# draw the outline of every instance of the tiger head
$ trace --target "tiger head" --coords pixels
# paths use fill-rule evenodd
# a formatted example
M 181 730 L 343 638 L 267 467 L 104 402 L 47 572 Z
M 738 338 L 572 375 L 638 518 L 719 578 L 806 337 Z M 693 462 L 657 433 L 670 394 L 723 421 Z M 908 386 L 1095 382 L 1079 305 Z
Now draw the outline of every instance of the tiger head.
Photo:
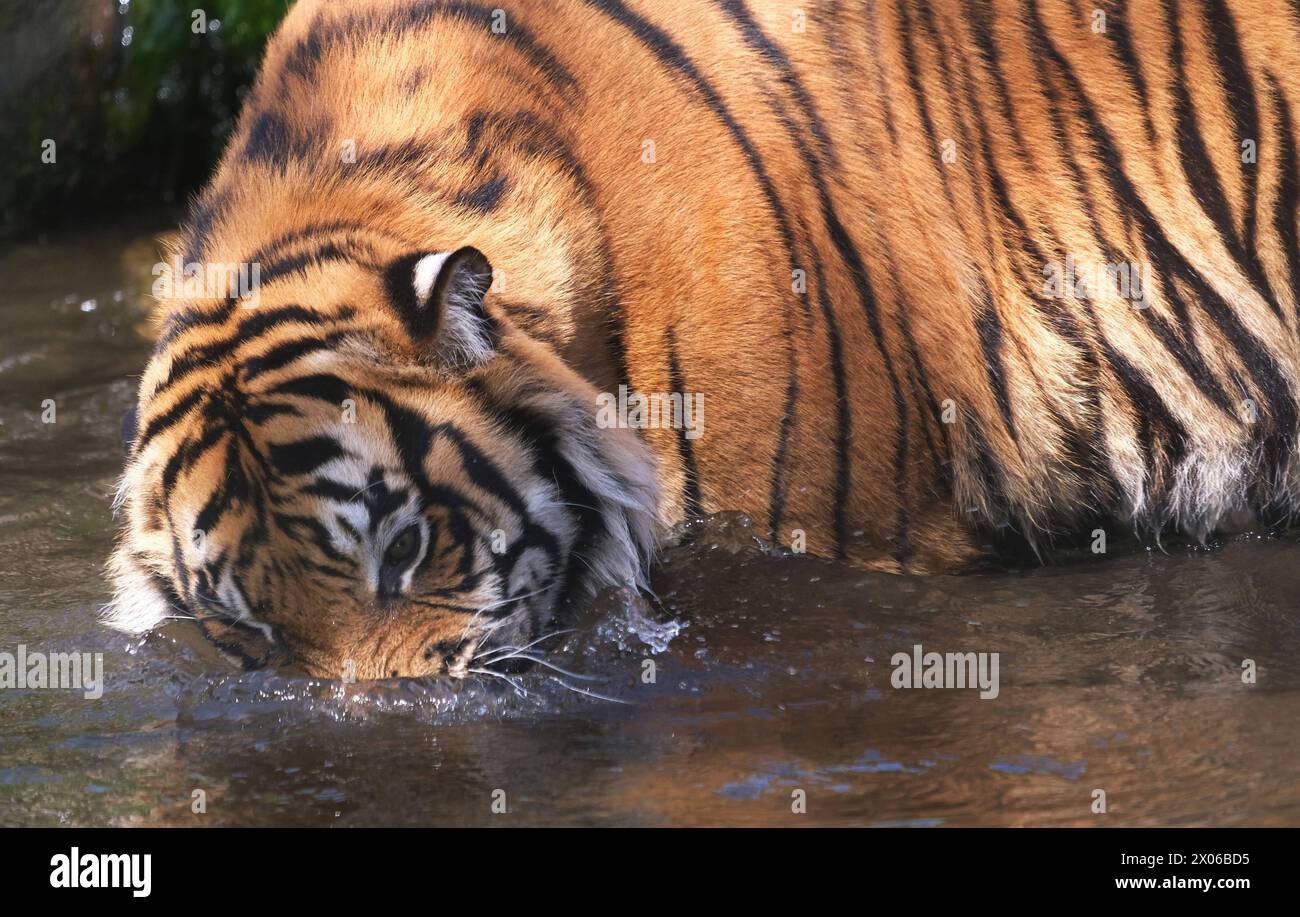
M 596 425 L 596 391 L 547 345 L 518 329 L 488 295 L 493 270 L 481 252 L 467 247 L 455 251 L 398 255 L 375 265 L 322 256 L 296 265 L 263 288 L 254 309 L 232 297 L 172 308 L 142 383 L 118 500 L 125 521 L 110 566 L 116 596 L 104 614 L 109 625 L 140 633 L 171 617 L 193 618 L 216 645 L 246 664 L 281 664 L 323 677 L 463 676 L 484 664 L 517 656 L 556 629 L 568 602 L 607 584 L 641 585 L 656 527 L 657 479 L 653 456 L 634 432 Z

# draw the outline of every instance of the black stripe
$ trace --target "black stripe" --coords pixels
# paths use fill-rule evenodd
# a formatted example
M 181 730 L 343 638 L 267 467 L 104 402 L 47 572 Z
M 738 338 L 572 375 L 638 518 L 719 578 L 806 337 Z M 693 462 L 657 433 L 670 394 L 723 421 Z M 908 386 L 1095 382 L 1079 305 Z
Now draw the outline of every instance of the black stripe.
M 1133 365 L 1103 337 L 1100 344 L 1107 363 L 1115 370 L 1140 417 L 1147 426 L 1147 450 L 1151 453 L 1147 465 L 1152 465 L 1154 458 L 1154 447 L 1150 445 L 1150 424 L 1157 424 L 1166 434 L 1171 454 L 1166 457 L 1172 466 L 1184 454 L 1187 443 L 1187 431 L 1168 409 L 1163 399 L 1139 369 Z
M 682 497 L 686 517 L 697 517 L 701 512 L 701 486 L 693 444 L 685 435 L 687 431 L 684 426 L 678 433 L 678 450 L 683 469 L 683 490 Z M 684 406 L 688 396 L 679 360 L 675 327 L 669 327 L 666 331 L 666 343 L 671 391 L 680 393 Z
M 905 465 L 907 460 L 909 430 L 906 401 L 890 355 L 887 350 L 867 269 L 836 210 L 820 164 L 808 147 L 784 106 L 773 96 L 770 102 L 803 160 L 817 191 L 822 218 L 839 256 L 854 281 L 861 306 L 866 315 L 892 387 L 898 419 L 894 477 L 900 512 L 895 527 L 894 556 L 903 561 L 910 552 Z M 809 246 L 817 279 L 820 305 L 826 323 L 837 402 L 837 465 L 833 523 L 838 554 L 842 555 L 847 527 L 845 513 L 850 483 L 850 444 L 852 437 L 852 425 L 838 329 L 815 246 L 810 240 Z M 725 8 L 738 23 L 747 42 L 780 70 L 784 81 L 790 86 L 812 124 L 812 132 L 817 136 L 820 124 L 813 109 L 802 103 L 810 97 L 780 51 L 751 18 L 743 4 L 724 1 Z
M 259 265 L 259 291 L 282 277 L 304 273 L 308 267 L 320 267 L 326 264 L 342 262 L 357 263 L 364 267 L 377 267 L 369 258 L 370 252 L 359 252 L 356 247 L 345 242 L 327 241 L 319 244 L 311 249 L 280 258 L 264 266 Z
M 251 311 L 240 321 L 231 335 L 181 352 L 172 357 L 167 376 L 152 391 L 149 398 L 156 398 L 198 370 L 209 367 L 231 356 L 241 344 L 279 326 L 293 323 L 319 326 L 354 317 L 357 311 L 351 306 L 342 306 L 330 314 L 295 305 Z
M 935 470 L 944 488 L 951 490 L 951 471 L 947 457 L 946 449 L 941 451 L 932 434 L 924 414 L 922 413 L 920 427 L 927 453 L 930 459 L 930 467 Z M 910 367 L 907 374 L 910 393 L 914 403 L 933 405 L 932 399 L 927 400 L 919 381 L 921 372 L 919 357 L 913 345 L 909 344 Z
M 309 536 L 317 548 L 329 559 L 337 563 L 354 564 L 353 558 L 336 550 L 333 546 L 331 536 L 323 524 L 315 517 L 281 513 L 274 513 L 273 518 L 277 525 L 287 533 L 304 533 Z
M 993 391 L 1006 428 L 1013 442 L 1018 442 L 1018 435 L 1013 415 L 1006 379 L 1007 374 L 1002 353 L 1003 331 L 1000 319 L 988 288 L 980 276 L 978 301 L 976 307 L 975 323 L 984 359 L 985 369 L 990 386 Z
M 1120 156 L 1113 140 L 1098 118 L 1071 67 L 1051 42 L 1044 29 L 1036 0 L 1029 0 L 1029 10 L 1035 21 L 1029 30 L 1036 35 L 1079 101 L 1079 112 L 1084 118 L 1097 145 L 1103 167 L 1116 191 L 1116 198 L 1129 204 L 1163 276 L 1185 282 L 1194 294 L 1194 301 L 1201 306 L 1230 345 L 1267 402 L 1280 454 L 1287 454 L 1295 436 L 1296 404 L 1289 385 L 1271 352 L 1241 321 L 1234 310 L 1172 244 L 1123 171 Z M 1261 437 L 1268 425 L 1257 424 Z
M 1109 454 L 1101 421 L 1101 397 L 1099 388 L 1104 356 L 1091 341 L 1098 341 L 1110 352 L 1091 301 L 1084 298 L 1081 303 L 1092 338 L 1086 338 L 1068 310 L 1061 310 L 1055 318 L 1064 336 L 1081 349 L 1090 373 L 1086 389 L 1090 422 L 1080 438 L 1091 447 L 1086 453 L 1095 456 L 1095 468 L 1112 493 L 1123 492 L 1108 460 Z M 1088 219 L 1092 234 L 1098 241 L 1108 261 L 1113 264 L 1126 260 L 1103 230 L 1093 204 L 1093 195 L 1080 165 L 1071 133 L 1058 127 L 1075 119 L 1074 112 L 1067 109 L 1050 78 L 1042 83 L 1052 110 L 1048 128 L 1064 151 L 1063 160 L 1070 170 L 1076 198 Z M 1222 387 L 1198 353 L 1191 352 L 1186 342 L 1195 340 L 1186 306 L 1173 288 L 1167 291 L 1170 304 L 1183 323 L 1184 332 L 1181 338 L 1161 319 L 1146 310 L 1144 314 L 1158 336 L 1205 397 L 1216 403 L 1224 398 Z M 1125 362 L 1128 378 L 1108 359 L 1108 370 L 1117 374 L 1136 410 L 1138 421 L 1136 432 L 1143 468 L 1153 468 L 1153 431 L 1151 413 L 1138 408 L 1151 394 L 1134 389 L 1135 370 Z M 1048 67 L 1046 43 L 1035 33 L 1032 44 L 1035 66 L 1045 72 Z M 1121 191 L 1113 176 L 1108 176 L 1106 196 L 1119 200 Z M 1166 437 L 1181 455 L 1181 442 L 1171 432 Z
M 814 256 L 813 263 L 818 293 L 818 302 L 826 327 L 831 372 L 835 385 L 835 401 L 837 432 L 835 445 L 836 461 L 835 484 L 831 505 L 832 522 L 837 558 L 844 559 L 848 527 L 847 515 L 851 493 L 851 463 L 850 446 L 853 435 L 853 429 L 842 343 L 838 326 L 834 319 L 834 313 L 820 258 Z M 904 501 L 906 495 L 900 494 L 899 498 Z
M 428 478 L 424 464 L 425 458 L 431 454 L 435 442 L 442 439 L 450 441 L 459 451 L 464 471 L 474 485 L 508 506 L 521 519 L 531 523 L 531 516 L 523 499 L 514 487 L 509 484 L 499 467 L 478 449 L 459 428 L 449 423 L 430 425 L 422 416 L 399 404 L 383 393 L 368 389 L 361 392 L 364 397 L 378 405 L 383 412 L 408 478 L 417 483 L 427 504 L 433 502 L 432 485 Z
M 1296 216 L 1300 201 L 1300 159 L 1297 154 L 1291 110 L 1282 89 L 1273 75 L 1269 73 L 1270 94 L 1277 110 L 1279 140 L 1281 149 L 1278 165 L 1279 178 L 1277 196 L 1273 214 L 1273 225 L 1287 258 L 1292 299 L 1295 305 L 1297 319 L 1300 319 L 1300 238 L 1298 238 Z
M 958 11 L 964 15 L 976 39 L 983 62 L 992 78 L 993 89 L 998 101 L 1002 122 L 1011 132 L 1013 141 L 1021 157 L 1028 161 L 1031 151 L 1025 141 L 1020 128 L 1020 120 L 1012 108 L 1009 89 L 1001 64 L 1001 53 L 996 42 L 991 21 L 991 10 L 970 0 L 965 3 L 958 4 Z
M 918 56 L 913 36 L 911 16 L 908 11 L 908 3 L 904 2 L 898 5 L 900 32 L 902 40 L 902 49 L 911 95 L 916 102 L 927 138 L 929 155 L 939 155 L 939 144 L 938 133 L 933 120 L 921 78 Z M 940 160 L 937 168 L 942 189 L 949 204 L 955 212 L 960 212 L 948 182 L 946 170 Z
M 246 384 L 260 375 L 283 367 L 311 353 L 329 349 L 343 337 L 346 331 L 340 330 L 331 332 L 319 338 L 299 338 L 283 342 L 274 346 L 262 354 L 242 360 L 238 368 Z
M 578 80 L 529 29 L 522 25 L 517 14 L 507 13 L 505 31 L 498 33 L 492 30 L 495 8 L 456 0 L 417 0 L 382 11 L 366 10 L 334 17 L 318 16 L 309 28 L 305 37 L 286 53 L 284 71 L 310 84 L 316 81 L 316 68 L 325 52 L 360 37 L 363 41 L 399 35 L 409 30 L 427 28 L 437 20 L 446 19 L 481 26 L 489 39 L 499 40 L 512 47 L 537 70 L 568 104 L 576 102 L 579 92 Z
M 891 144 L 897 145 L 898 134 L 885 77 L 884 54 L 880 46 L 879 35 L 879 26 L 882 17 L 877 14 L 875 0 L 864 0 L 863 7 L 867 27 L 863 35 L 867 50 L 866 59 L 874 65 L 876 95 L 880 102 L 880 113 Z M 836 70 L 842 73 L 853 73 L 858 67 L 857 61 L 837 35 L 835 29 L 828 30 L 828 43 L 831 47 Z M 854 87 L 845 80 L 841 85 L 841 93 L 847 106 L 854 114 L 856 122 L 861 123 L 865 120 L 860 103 L 860 96 L 865 95 L 859 87 Z M 833 20 L 838 12 L 837 5 L 838 0 L 831 0 L 832 6 L 829 18 Z
M 234 303 L 227 300 L 222 307 L 212 311 L 191 307 L 174 311 L 167 316 L 155 347 L 155 354 L 162 351 L 184 332 L 197 327 L 208 327 L 223 324 L 228 320 Z
M 1129 25 L 1130 18 L 1128 6 L 1129 0 L 1117 0 L 1115 9 L 1107 16 L 1106 33 L 1115 44 L 1120 63 L 1126 75 L 1132 80 L 1143 117 L 1148 144 L 1154 148 L 1156 142 L 1154 125 L 1152 120 L 1149 92 L 1138 55 L 1135 51 Z
M 198 262 L 209 243 L 213 226 L 221 215 L 230 198 L 229 191 L 217 191 L 210 188 L 192 207 L 187 227 L 183 234 L 183 262 L 188 263 Z
M 1245 250 L 1235 231 L 1231 210 L 1205 146 L 1188 86 L 1188 79 L 1183 60 L 1183 42 L 1178 23 L 1178 0 L 1164 0 L 1166 22 L 1170 35 L 1170 64 L 1175 77 L 1169 82 L 1175 98 L 1176 135 L 1181 156 L 1179 160 L 1192 191 L 1216 229 L 1217 234 L 1239 269 L 1279 318 L 1282 310 L 1274 297 L 1256 253 Z
M 433 189 L 445 195 L 445 191 L 433 181 L 440 154 L 445 151 L 442 145 L 421 139 L 406 139 L 374 147 L 369 147 L 359 152 L 356 167 L 363 172 L 372 174 L 385 173 L 396 179 L 409 183 L 413 186 Z
M 850 444 L 853 434 L 840 332 L 827 287 L 822 263 L 815 239 L 809 237 L 805 228 L 806 247 L 813 267 L 819 305 L 826 327 L 832 376 L 836 394 L 837 423 L 835 493 L 831 504 L 833 529 L 837 555 L 843 557 L 847 527 L 847 511 L 851 485 Z M 722 0 L 723 8 L 736 23 L 747 43 L 778 71 L 782 81 L 791 91 L 811 125 L 811 131 L 820 141 L 825 132 L 809 95 L 782 51 L 759 27 L 740 0 Z M 841 259 L 847 269 L 857 277 L 862 265 L 845 256 L 843 243 L 856 255 L 856 250 L 838 217 L 823 174 L 821 164 L 809 148 L 785 105 L 775 95 L 769 94 L 768 101 L 799 153 L 817 190 L 823 222 L 839 247 Z M 823 155 L 833 164 L 828 141 L 823 147 Z M 774 520 L 779 519 L 779 510 L 770 514 Z M 778 538 L 774 522 L 772 536 Z M 807 295 L 802 298 L 807 308 Z
M 352 388 L 346 381 L 334 375 L 321 373 L 291 379 L 277 385 L 271 389 L 270 394 L 281 394 L 301 396 L 323 401 L 339 406 L 352 395 Z
M 355 582 L 356 578 L 355 563 L 352 570 L 344 570 L 337 567 L 324 564 L 309 558 L 304 557 L 297 560 L 304 570 L 317 575 L 350 583 Z M 345 558 L 345 562 L 350 562 L 352 558 Z
M 329 436 L 316 436 L 289 443 L 273 443 L 269 445 L 269 456 L 272 464 L 283 476 L 289 476 L 310 474 L 325 464 L 348 454 L 337 440 Z
M 352 220 L 340 220 L 323 223 L 313 223 L 298 227 L 261 244 L 246 260 L 249 264 L 256 263 L 260 265 L 270 264 L 285 249 L 298 243 L 306 241 L 318 245 L 328 241 L 328 237 L 354 235 L 372 235 L 379 239 L 396 240 L 394 236 L 372 225 Z
M 175 385 L 201 369 L 208 368 L 231 354 L 239 342 L 238 337 L 222 339 L 172 355 L 167 374 L 150 393 L 150 400 L 155 399 L 166 393 Z
M 1010 191 L 1003 170 L 1005 155 L 996 156 L 992 138 L 967 56 L 958 48 L 956 53 L 961 69 L 965 97 L 962 103 L 955 105 L 965 129 L 965 111 L 971 111 L 978 134 L 979 143 L 977 149 L 993 194 L 997 216 L 1005 227 L 1010 226 L 1019 248 L 1028 256 L 1037 268 L 1046 263 L 1046 259 L 1028 225 L 1012 201 Z M 935 41 L 945 62 L 949 55 L 947 44 L 942 39 L 926 6 L 920 6 L 921 20 L 925 33 Z M 985 205 L 983 189 L 977 181 L 972 187 L 983 210 Z M 1001 233 L 993 232 L 995 237 Z
M 264 110 L 254 120 L 248 130 L 246 140 L 240 155 L 247 161 L 269 165 L 281 171 L 292 161 L 319 161 L 322 157 L 316 139 L 310 132 L 306 136 L 296 133 L 292 124 L 277 112 Z
M 1005 233 L 1015 237 L 1020 254 L 1041 267 L 1046 260 L 1033 235 L 1011 199 L 1011 194 L 1002 171 L 1003 157 L 995 157 L 992 139 L 967 56 L 958 49 L 957 56 L 960 64 L 965 94 L 964 104 L 958 106 L 964 127 L 966 110 L 971 111 L 978 132 L 979 152 L 995 203 L 995 214 L 1001 225 L 1001 232 L 989 231 L 993 239 Z M 1003 329 L 997 304 L 982 273 L 978 278 L 979 292 L 977 297 L 975 323 L 984 358 L 985 371 L 1011 442 L 1019 446 L 1019 437 L 1006 381 L 1008 373 L 1003 350 Z M 948 48 L 939 33 L 928 8 L 922 5 L 920 15 L 924 31 L 937 43 L 944 61 L 948 60 Z M 982 212 L 986 206 L 983 190 L 978 182 L 973 186 Z M 1037 305 L 1038 299 L 1027 289 L 1028 299 Z M 1010 118 L 1009 104 L 1004 97 L 1003 101 Z
M 162 413 L 153 417 L 146 425 L 136 443 L 135 448 L 136 453 L 142 452 L 152 439 L 169 429 L 186 416 L 201 401 L 206 393 L 201 389 L 195 389 L 174 403 Z
M 1144 309 L 1140 314 L 1166 349 L 1196 386 L 1198 391 L 1225 414 L 1235 416 L 1235 406 L 1231 398 L 1202 356 L 1196 349 L 1195 339 L 1190 329 L 1190 317 L 1186 318 L 1188 326 L 1183 335 L 1179 337 L 1162 317 L 1149 309 Z M 1173 283 L 1165 282 L 1165 298 L 1171 302 L 1180 313 L 1188 315 L 1187 305 Z M 1168 254 L 1162 246 L 1156 246 L 1154 250 Z
M 1237 144 L 1247 139 L 1253 140 L 1257 146 L 1261 142 L 1259 114 L 1254 90 L 1231 13 L 1220 0 L 1205 0 L 1206 14 L 1203 18 L 1228 100 L 1233 113 Z M 1257 227 L 1257 195 L 1259 171 L 1258 160 L 1251 164 L 1243 163 L 1238 154 L 1237 161 L 1242 165 L 1245 188 L 1245 209 L 1242 241 L 1245 252 L 1254 259 Z
M 775 218 L 787 255 L 791 277 L 799 269 L 794 236 L 783 206 L 760 156 L 743 127 L 739 124 L 711 84 L 704 78 L 682 49 L 663 31 L 631 10 L 619 0 L 585 0 L 589 4 L 625 27 L 669 70 L 686 78 L 708 107 L 726 128 L 744 156 Z M 773 465 L 769 519 L 773 535 L 778 531 L 784 501 L 784 464 L 788 451 L 788 441 L 798 393 L 797 360 L 790 318 L 787 312 L 785 334 L 789 349 L 785 407 L 778 430 L 778 439 Z
M 196 516 L 193 527 L 194 531 L 205 535 L 213 530 L 220 520 L 228 506 L 223 488 L 218 487 L 210 494 L 209 498 Z
M 466 118 L 467 142 L 461 158 L 469 159 L 477 153 L 487 155 L 487 132 L 491 132 L 491 140 L 506 145 L 519 154 L 542 159 L 555 165 L 575 184 L 599 231 L 600 250 L 597 262 L 588 267 L 599 279 L 598 300 L 602 303 L 606 322 L 606 343 L 615 372 L 615 384 L 633 388 L 627 363 L 625 339 L 625 317 L 616 279 L 613 275 L 609 240 L 597 196 L 582 163 L 553 124 L 528 111 L 500 112 L 480 110 Z
M 230 444 L 234 440 L 228 437 L 228 431 L 221 424 L 211 424 L 203 429 L 202 435 L 197 439 L 188 439 L 172 457 L 165 466 L 161 481 L 165 493 L 170 494 L 174 492 L 176 482 L 181 474 L 189 470 L 209 452 L 218 447 L 223 439 L 227 440 L 227 459 L 231 453 Z M 212 499 L 225 502 L 232 492 L 239 494 L 242 482 L 236 481 L 232 487 L 223 482 L 212 495 Z M 211 525 L 196 526 L 204 531 L 209 531 Z M 234 476 L 238 477 L 241 473 L 235 472 Z M 227 476 L 232 476 L 228 469 Z
M 567 599 L 588 584 L 591 571 L 589 555 L 608 530 L 597 495 L 584 484 L 576 471 L 559 450 L 557 426 L 551 421 L 527 409 L 501 404 L 481 385 L 474 388 L 481 407 L 526 444 L 534 459 L 533 472 L 543 480 L 554 483 L 559 489 L 564 512 L 577 522 L 578 532 L 570 548 L 566 565 L 561 577 L 560 594 Z M 524 537 L 512 545 L 512 555 L 516 549 L 537 539 Z M 503 577 L 509 577 L 513 563 L 498 570 Z
M 814 99 L 799 79 L 789 59 L 780 46 L 766 35 L 755 21 L 743 0 L 717 0 L 722 9 L 736 24 L 748 44 L 762 55 L 767 62 L 778 72 L 781 81 L 793 95 L 800 111 L 807 117 L 821 155 L 833 169 L 838 165 L 831 138 L 818 112 Z
M 173 609 L 188 611 L 203 637 L 247 671 L 263 664 L 264 660 L 248 654 L 240 644 L 219 637 L 211 630 L 214 624 L 222 630 L 232 631 L 237 637 L 252 638 L 258 643 L 265 644 L 265 634 L 233 618 L 218 605 L 214 607 L 206 603 L 200 609 L 197 603 L 184 601 L 174 585 L 163 577 L 155 573 L 150 577 Z M 203 611 L 211 613 L 206 616 Z
M 453 203 L 458 206 L 480 213 L 490 213 L 498 207 L 508 186 L 508 180 L 502 176 L 496 176 L 471 189 L 464 190 L 455 196 Z
M 341 503 L 354 503 L 361 502 L 364 489 L 359 489 L 353 485 L 347 484 L 327 478 L 318 478 L 300 489 L 303 494 L 322 497 Z M 346 526 L 355 534 L 355 530 L 350 525 Z
M 329 313 L 295 305 L 289 305 L 272 309 L 258 309 L 239 323 L 233 340 L 245 340 L 259 336 L 271 329 L 285 324 L 296 323 L 312 326 L 320 326 L 343 320 L 349 320 L 356 316 L 356 309 L 351 306 L 341 306 Z
M 1010 515 L 1005 499 L 1007 474 L 997 455 L 990 447 L 978 414 L 972 411 L 963 416 L 962 424 L 971 441 L 977 476 L 982 480 L 995 482 L 994 486 L 985 491 L 987 498 L 992 504 L 989 510 L 990 517 L 976 522 L 988 526 L 1005 526 L 1010 524 Z M 969 511 L 971 507 L 958 507 Z
M 287 404 L 275 402 L 259 402 L 246 404 L 244 411 L 244 417 L 250 423 L 259 426 L 278 416 L 301 416 L 301 412 L 297 408 Z
M 578 186 L 586 203 L 595 206 L 596 196 L 583 164 L 560 133 L 556 125 L 541 118 L 535 113 L 523 110 L 510 112 L 477 110 L 465 118 L 467 136 L 466 145 L 459 157 L 467 160 L 477 155 L 484 161 L 491 151 L 487 134 L 491 132 L 490 142 L 505 146 L 527 157 L 546 160 L 556 165 Z

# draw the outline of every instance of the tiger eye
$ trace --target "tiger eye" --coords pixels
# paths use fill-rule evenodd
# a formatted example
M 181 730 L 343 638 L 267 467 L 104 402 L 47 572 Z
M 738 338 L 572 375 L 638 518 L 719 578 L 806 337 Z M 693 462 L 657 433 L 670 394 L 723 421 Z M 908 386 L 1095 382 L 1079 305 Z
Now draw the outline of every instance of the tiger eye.
M 410 558 L 418 545 L 418 536 L 415 527 L 408 527 L 391 542 L 385 553 L 385 560 L 391 564 L 402 563 Z

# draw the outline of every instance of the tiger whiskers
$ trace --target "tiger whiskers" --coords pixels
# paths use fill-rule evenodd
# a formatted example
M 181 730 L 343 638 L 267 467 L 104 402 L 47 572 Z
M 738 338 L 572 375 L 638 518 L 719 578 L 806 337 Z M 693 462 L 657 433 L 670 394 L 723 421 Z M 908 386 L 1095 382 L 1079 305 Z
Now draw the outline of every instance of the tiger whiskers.
M 635 702 L 613 697 L 569 684 L 557 677 L 552 676 L 551 681 L 572 692 L 592 698 L 618 704 L 632 706 Z
M 635 702 L 614 697 L 583 687 L 575 686 L 552 674 L 548 680 L 568 691 L 593 699 L 630 706 Z M 517 679 L 503 673 L 481 666 L 467 668 L 467 672 L 501 679 L 509 683 L 520 696 L 528 697 L 529 693 Z M 595 677 L 569 672 L 542 659 L 531 656 L 517 657 L 513 655 L 492 661 L 503 661 L 507 658 L 526 658 L 552 669 L 570 678 L 576 678 L 584 680 L 600 680 Z
M 512 688 L 522 696 L 527 697 L 529 692 L 515 679 L 503 673 L 498 672 L 483 668 L 469 668 L 466 672 L 498 678 L 510 684 Z
M 354 501 L 363 494 L 369 490 L 370 490 L 385 483 L 383 479 L 381 478 L 368 484 L 357 491 L 349 498 L 349 502 Z
M 588 675 L 572 672 L 552 663 L 539 655 L 519 652 L 515 652 L 503 656 L 499 656 L 484 661 L 482 665 L 490 665 L 514 659 L 523 659 L 552 670 L 567 677 L 573 678 L 583 681 L 599 681 L 604 679 L 598 676 Z
M 493 632 L 512 621 L 516 617 L 513 613 L 484 627 L 475 637 L 471 646 L 468 636 L 472 627 L 482 614 L 495 608 L 525 599 L 538 593 L 534 592 L 501 600 L 483 607 L 474 613 L 466 623 L 462 630 L 458 642 L 465 647 L 456 660 L 448 666 L 449 673 L 455 677 L 464 677 L 470 665 L 482 654 L 476 654 L 486 640 Z
M 530 642 L 521 647 L 503 647 L 499 646 L 486 649 L 482 652 L 471 657 L 471 662 L 485 656 L 506 649 L 518 651 L 525 651 L 547 639 L 556 636 L 578 632 L 576 628 L 568 628 L 553 631 L 538 637 Z
M 464 641 L 475 623 L 485 613 L 504 606 L 541 594 L 551 587 L 549 585 L 533 592 L 502 599 L 478 609 L 469 619 L 462 631 L 460 640 Z M 489 634 L 510 619 L 506 618 L 485 629 L 483 636 Z

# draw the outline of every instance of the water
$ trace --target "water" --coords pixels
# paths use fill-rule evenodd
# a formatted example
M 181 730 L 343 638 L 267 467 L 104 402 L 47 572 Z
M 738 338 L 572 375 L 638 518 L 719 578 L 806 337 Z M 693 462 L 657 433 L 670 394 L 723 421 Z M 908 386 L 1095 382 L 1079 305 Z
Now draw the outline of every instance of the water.
M 147 352 L 146 293 L 157 254 L 148 232 L 98 231 L 0 255 L 0 650 L 104 652 L 107 684 L 99 701 L 71 691 L 0 690 L 0 824 L 247 825 L 399 824 L 893 825 L 1298 824 L 1300 816 L 1300 545 L 1291 539 L 1243 537 L 1207 547 L 1123 545 L 1108 556 L 957 577 L 892 578 L 769 551 L 737 516 L 696 524 L 687 545 L 668 551 L 655 577 L 656 600 L 614 592 L 601 597 L 549 659 L 572 675 L 534 671 L 507 682 L 342 684 L 228 669 L 182 623 L 144 640 L 128 639 L 96 625 L 112 528 L 109 497 L 121 460 L 117 426 Z M 1000 695 L 981 701 L 976 690 L 895 690 L 890 658 L 920 643 L 928 650 L 1000 653 Z M 1255 660 L 1257 683 L 1242 684 L 1244 659 Z M 55 423 L 41 423 L 44 399 L 55 401 Z M 1105 791 L 1106 815 L 1092 812 L 1098 789 Z M 791 812 L 801 789 L 807 813 Z M 192 812 L 199 790 L 207 812 Z

